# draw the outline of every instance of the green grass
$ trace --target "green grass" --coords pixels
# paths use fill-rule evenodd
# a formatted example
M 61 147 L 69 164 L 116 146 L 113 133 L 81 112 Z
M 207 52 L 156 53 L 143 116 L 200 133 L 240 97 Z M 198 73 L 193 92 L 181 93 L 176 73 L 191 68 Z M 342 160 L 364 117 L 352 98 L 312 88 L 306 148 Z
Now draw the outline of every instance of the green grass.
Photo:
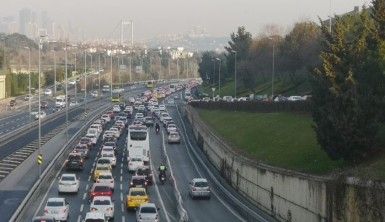
M 312 128 L 312 120 L 310 116 L 299 115 L 287 113 L 257 113 L 237 112 L 213 110 L 204 110 L 200 109 L 199 112 L 204 121 L 205 121 L 233 146 L 253 158 L 268 164 L 308 173 L 319 174 L 326 174 L 344 166 L 343 161 L 334 161 L 328 158 L 325 152 L 322 151 L 316 140 L 316 136 Z

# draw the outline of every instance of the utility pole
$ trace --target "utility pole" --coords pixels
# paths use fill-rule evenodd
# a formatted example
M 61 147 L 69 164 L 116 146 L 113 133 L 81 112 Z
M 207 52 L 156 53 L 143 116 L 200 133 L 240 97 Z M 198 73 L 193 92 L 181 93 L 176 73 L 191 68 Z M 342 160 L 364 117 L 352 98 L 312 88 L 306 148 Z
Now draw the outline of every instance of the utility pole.
M 179 78 L 179 62 L 178 64 L 179 58 L 176 59 L 177 65 L 177 78 L 179 81 L 180 76 Z
M 68 40 L 66 40 L 65 51 L 65 89 L 66 93 L 65 98 L 66 104 L 65 102 L 66 110 L 66 137 L 67 141 L 69 139 L 68 130 L 68 109 L 69 105 L 68 96 L 68 68 L 67 53 L 68 47 L 67 49 L 68 44 Z
M 237 51 L 233 50 L 232 51 L 234 54 L 234 91 L 235 91 L 234 95 L 235 97 L 233 98 L 237 98 Z
M 77 73 L 78 75 L 77 70 L 77 66 L 76 51 L 75 54 L 75 58 L 74 56 L 75 61 L 74 62 L 75 76 L 75 105 L 77 102 Z
M 57 73 L 55 72 L 57 72 L 56 67 L 56 57 L 55 48 L 53 49 L 54 65 L 54 94 L 56 97 L 57 91 L 57 85 L 56 81 L 57 83 L 56 77 Z
M 112 79 L 113 71 L 113 64 L 112 53 L 111 55 L 110 59 L 111 57 L 110 64 L 111 68 L 110 79 L 110 98 L 112 102 L 112 85 L 113 77 Z
M 85 61 L 84 66 L 85 64 L 84 71 L 84 103 L 85 101 L 84 106 L 84 111 L 86 116 L 87 114 L 87 69 L 86 65 L 87 57 L 87 53 L 88 52 L 84 51 L 84 63 Z
M 31 121 L 32 116 L 31 113 L 31 95 L 32 97 L 31 92 L 31 60 L 30 62 L 31 58 L 31 49 L 29 47 L 25 47 L 28 49 L 28 65 L 29 81 L 29 98 L 28 96 L 29 100 L 29 120 Z M 40 104 L 39 105 L 40 107 Z
M 129 57 L 130 64 L 129 68 L 130 66 L 129 75 L 129 80 L 131 84 L 132 81 L 132 59 L 133 58 Z
M 169 79 L 171 75 L 170 64 L 170 59 L 168 56 L 168 77 Z
M 100 82 L 101 84 L 100 74 L 101 76 L 100 72 L 101 68 L 100 70 L 100 54 L 99 52 L 98 59 L 98 88 L 99 86 L 98 96 L 100 99 L 101 95 L 101 87 Z
M 38 104 L 38 155 L 42 155 L 41 152 L 41 54 L 42 44 L 43 38 L 46 36 L 41 35 L 39 39 L 39 51 L 38 55 L 39 59 L 38 66 Z M 42 165 L 38 164 L 39 178 L 41 178 L 41 166 Z
M 220 73 L 221 69 L 221 59 L 219 58 L 217 58 L 215 59 L 219 61 L 219 69 L 218 67 L 219 73 L 219 78 L 218 76 L 219 80 L 218 81 L 219 85 L 218 94 L 220 98 L 221 96 L 221 71 Z

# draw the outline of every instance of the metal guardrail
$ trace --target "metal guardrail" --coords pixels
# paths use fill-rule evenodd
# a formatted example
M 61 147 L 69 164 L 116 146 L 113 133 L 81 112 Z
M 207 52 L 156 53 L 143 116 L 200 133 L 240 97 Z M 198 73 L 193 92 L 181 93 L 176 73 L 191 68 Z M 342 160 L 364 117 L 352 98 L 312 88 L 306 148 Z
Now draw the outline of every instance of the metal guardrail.
M 100 116 L 96 115 L 105 111 L 111 106 L 105 105 L 95 111 L 92 118 L 84 124 L 78 132 L 72 136 L 69 140 L 57 154 L 43 172 L 41 176 L 34 184 L 22 202 L 16 210 L 10 219 L 11 222 L 25 221 L 24 215 L 28 205 L 33 204 L 35 199 L 37 199 L 41 193 L 46 191 L 47 186 L 51 180 L 55 178 L 56 174 L 58 173 L 62 166 L 62 162 L 65 160 L 67 152 L 69 152 L 68 148 L 72 147 L 72 143 L 74 143 L 81 133 L 83 133 L 84 129 L 88 127 L 93 121 Z

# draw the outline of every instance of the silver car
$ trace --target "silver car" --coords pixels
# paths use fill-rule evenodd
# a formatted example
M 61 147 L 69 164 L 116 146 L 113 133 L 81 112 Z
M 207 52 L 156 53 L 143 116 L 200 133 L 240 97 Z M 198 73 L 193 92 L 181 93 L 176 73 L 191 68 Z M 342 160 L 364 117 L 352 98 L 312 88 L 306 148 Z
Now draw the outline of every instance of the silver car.
M 159 222 L 158 208 L 156 207 L 154 203 L 145 203 L 147 204 L 142 204 L 136 212 L 136 218 L 137 222 Z
M 210 188 L 208 182 L 205 178 L 194 178 L 189 184 L 189 193 L 192 199 L 193 198 L 206 198 L 210 199 Z
M 169 144 L 174 143 L 180 143 L 181 139 L 179 133 L 176 131 L 171 131 L 169 135 L 168 136 L 168 142 Z

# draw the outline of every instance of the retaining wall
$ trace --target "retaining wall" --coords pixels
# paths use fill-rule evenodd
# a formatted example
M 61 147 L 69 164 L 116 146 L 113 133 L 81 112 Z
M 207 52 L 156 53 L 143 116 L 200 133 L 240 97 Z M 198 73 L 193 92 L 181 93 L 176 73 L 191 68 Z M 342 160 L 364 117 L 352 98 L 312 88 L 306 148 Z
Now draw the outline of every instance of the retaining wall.
M 342 177 L 342 181 L 329 177 L 320 177 L 289 170 L 274 167 L 251 160 L 237 153 L 208 127 L 200 118 L 195 109 L 190 106 L 186 106 L 185 114 L 191 125 L 199 146 L 206 154 L 210 161 L 226 180 L 232 186 L 240 193 L 252 202 L 273 216 L 280 221 L 302 221 L 311 222 L 334 221 L 377 221 L 384 221 L 385 207 L 385 192 L 382 192 L 380 200 L 375 200 L 368 194 L 381 193 L 378 186 L 374 187 L 370 184 L 358 184 Z M 369 213 L 368 209 L 372 209 Z

